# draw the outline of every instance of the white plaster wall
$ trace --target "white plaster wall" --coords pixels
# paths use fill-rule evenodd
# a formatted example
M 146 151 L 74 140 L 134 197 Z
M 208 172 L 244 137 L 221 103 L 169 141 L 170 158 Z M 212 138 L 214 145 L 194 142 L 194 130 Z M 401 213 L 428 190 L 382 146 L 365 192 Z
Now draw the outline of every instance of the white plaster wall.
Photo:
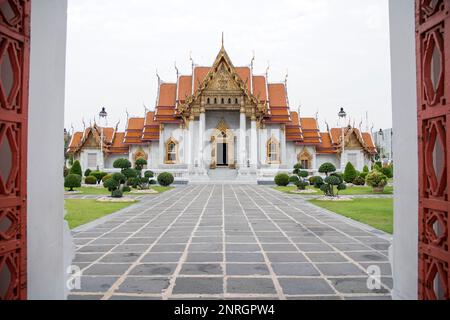
M 356 156 L 356 163 L 352 163 L 357 171 L 362 171 L 365 164 L 365 155 L 363 151 L 361 150 L 345 150 L 344 153 L 344 168 L 342 169 L 345 169 L 345 167 L 349 161 L 350 159 L 349 155 L 351 154 L 355 154 Z M 335 158 L 336 156 L 336 161 L 338 161 L 337 158 L 338 159 L 336 155 Z
M 316 158 L 317 160 L 317 169 L 319 169 L 321 165 L 327 162 L 329 162 L 335 165 L 338 171 L 339 169 L 340 171 L 340 163 L 337 156 L 333 154 L 317 154 Z
M 263 167 L 266 166 L 267 168 L 267 142 L 271 137 L 275 137 L 280 143 L 280 153 L 281 165 L 272 165 L 269 167 L 283 167 L 287 168 L 286 157 L 283 157 L 283 150 L 285 147 L 282 142 L 284 138 L 285 132 L 281 130 L 281 126 L 276 124 L 265 125 L 265 128 L 260 129 L 260 151 L 261 149 L 260 156 L 260 161 Z
M 105 164 L 104 169 L 105 171 L 109 171 L 113 169 L 114 169 L 113 164 L 117 159 L 123 158 L 128 159 L 128 155 L 127 154 L 123 154 L 121 155 L 110 155 L 105 158 Z
M 149 149 L 148 169 L 153 169 L 158 168 L 159 164 L 159 141 L 152 141 L 150 144 Z
M 31 60 L 28 146 L 28 221 L 27 225 L 28 239 L 28 299 L 64 299 L 66 295 L 66 268 L 71 262 L 74 250 L 66 223 L 63 218 L 64 214 L 63 176 L 60 171 L 64 164 L 64 160 L 62 151 L 64 147 L 63 135 L 65 88 L 65 65 L 67 6 L 67 0 L 41 0 L 32 2 L 31 29 Z M 46 137 L 45 143 L 42 143 L 42 137 Z
M 83 174 L 85 170 L 89 168 L 91 170 L 97 170 L 97 166 L 100 170 L 103 166 L 102 161 L 102 157 L 100 149 L 92 149 L 84 148 L 80 153 L 80 164 L 82 168 L 82 170 Z M 97 156 L 97 165 L 94 167 L 88 167 L 88 154 L 89 154 L 94 152 Z
M 395 191 L 394 204 L 394 235 L 392 256 L 393 260 L 394 287 L 393 292 L 393 299 L 417 299 L 418 281 L 418 167 L 416 77 L 415 34 L 415 19 L 414 0 L 390 0 L 390 23 L 392 78 L 392 93 L 394 133 L 393 147 L 396 151 L 394 155 L 394 163 L 401 164 L 396 166 L 394 182 Z
M 179 159 L 178 164 L 184 164 L 185 162 L 185 154 L 184 133 L 184 129 L 180 128 L 180 125 L 176 124 L 165 124 L 164 129 L 161 134 L 163 138 L 162 140 L 163 142 L 163 150 L 162 161 L 161 165 L 164 165 L 164 158 L 166 150 L 165 149 L 165 145 L 168 139 L 172 137 L 173 138 L 179 143 L 178 146 L 178 153 Z

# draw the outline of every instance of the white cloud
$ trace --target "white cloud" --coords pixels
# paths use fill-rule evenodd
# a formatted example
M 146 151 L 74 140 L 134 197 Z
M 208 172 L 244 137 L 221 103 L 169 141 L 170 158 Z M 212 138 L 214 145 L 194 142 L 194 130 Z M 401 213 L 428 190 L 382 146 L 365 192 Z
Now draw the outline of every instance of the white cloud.
M 156 68 L 165 81 L 175 81 L 174 61 L 183 73 L 190 73 L 189 51 L 198 64 L 208 65 L 212 63 L 220 47 L 221 32 L 225 31 L 225 45 L 235 65 L 249 65 L 253 49 L 256 54 L 255 72 L 262 74 L 270 60 L 270 81 L 282 81 L 289 68 L 289 93 L 292 110 L 302 103 L 304 115 L 314 115 L 318 109 L 320 119 L 335 125 L 338 108 L 344 105 L 352 118 L 360 120 L 367 110 L 375 127 L 390 127 L 391 118 L 390 85 L 388 21 L 387 0 L 314 0 L 248 1 L 227 0 L 213 1 L 189 1 L 173 0 L 161 2 L 142 0 L 69 0 L 67 72 L 66 125 L 81 128 L 81 118 L 93 119 L 102 106 L 107 106 L 110 116 L 110 124 L 121 118 L 123 128 L 126 108 L 132 114 L 143 115 L 143 103 L 153 108 L 156 97 Z

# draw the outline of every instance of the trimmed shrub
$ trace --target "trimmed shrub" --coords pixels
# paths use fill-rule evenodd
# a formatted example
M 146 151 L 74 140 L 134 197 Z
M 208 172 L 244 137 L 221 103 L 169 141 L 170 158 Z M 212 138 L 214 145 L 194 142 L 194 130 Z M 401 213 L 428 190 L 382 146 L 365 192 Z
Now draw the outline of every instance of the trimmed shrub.
M 149 178 L 153 178 L 154 176 L 154 172 L 153 172 L 149 170 L 144 173 L 144 177 Z
M 121 169 L 122 171 L 126 169 L 131 168 L 131 163 L 128 159 L 122 158 L 121 158 L 114 161 L 113 166 L 114 168 Z
M 298 172 L 298 176 L 302 178 L 306 178 L 310 175 L 309 174 L 307 171 L 301 170 Z
M 327 177 L 330 173 L 331 173 L 336 171 L 336 167 L 331 163 L 325 163 L 321 165 L 318 172 L 326 174 Z
M 139 176 L 139 174 L 137 170 L 131 168 L 127 168 L 127 169 L 122 170 L 122 174 L 127 178 L 127 180 L 131 178 L 135 178 Z
M 115 173 L 112 175 L 112 179 L 116 181 L 120 184 L 124 184 L 126 181 L 127 180 L 125 175 L 121 173 Z
M 378 171 L 375 170 L 373 171 L 367 175 L 366 180 L 367 185 L 370 186 L 375 189 L 381 189 L 377 191 L 382 191 L 387 184 L 387 177 L 382 173 Z
M 97 178 L 93 176 L 89 176 L 85 177 L 85 184 L 90 185 L 96 185 L 97 183 Z
M 365 179 L 363 177 L 359 176 L 355 178 L 352 183 L 357 186 L 364 186 L 365 184 Z
M 360 177 L 365 180 L 369 172 L 366 172 L 362 171 L 364 172 L 360 173 L 359 177 Z
M 338 196 L 340 190 L 341 191 L 348 189 L 347 188 L 346 184 L 342 183 L 341 184 L 337 186 L 337 194 Z
M 310 184 L 306 181 L 300 180 L 295 184 L 297 186 L 298 190 L 306 190 L 306 187 Z
M 342 180 L 337 176 L 331 176 L 327 177 L 324 181 L 324 182 L 333 186 L 337 186 L 341 184 L 342 182 Z
M 315 179 L 314 184 L 313 184 L 315 188 L 320 189 L 323 184 L 324 186 L 324 181 L 322 177 L 318 176 Z
M 367 173 L 368 175 L 369 171 L 369 168 L 366 164 L 363 168 L 363 173 Z
M 144 158 L 140 158 L 135 161 L 135 169 L 139 171 L 142 171 L 145 165 L 146 166 L 147 164 L 147 160 L 143 159 Z
M 390 166 L 382 168 L 381 172 L 388 178 L 389 178 L 389 179 L 393 177 L 392 170 Z
M 299 177 L 296 175 L 294 175 L 290 177 L 289 182 L 295 185 L 296 183 L 300 181 Z
M 298 163 L 294 165 L 294 167 L 293 174 L 298 175 L 299 171 L 303 169 L 302 164 L 300 163 Z
M 70 172 L 70 170 L 66 167 L 64 167 L 64 178 L 68 176 Z
M 112 174 L 108 174 L 104 176 L 101 180 L 102 182 L 106 182 L 105 181 L 112 178 Z
M 84 175 L 86 177 L 91 176 L 91 172 L 93 172 L 89 169 L 86 169 Z
M 123 196 L 123 192 L 119 189 L 115 189 L 117 190 L 113 190 L 111 196 L 113 198 L 122 198 Z
M 111 178 L 104 181 L 103 186 L 108 189 L 108 191 L 112 192 L 113 191 L 119 188 L 120 184 L 118 181 L 113 178 Z
M 348 162 L 345 168 L 344 175 L 344 181 L 348 183 L 352 183 L 353 181 L 358 175 L 352 163 L 350 162 Z
M 104 180 L 102 179 L 109 174 L 105 173 L 107 172 L 93 171 L 92 171 L 90 175 L 96 178 L 97 179 L 97 183 L 99 183 Z
M 287 186 L 289 185 L 289 181 L 290 179 L 289 175 L 288 175 L 284 173 L 281 173 L 276 175 L 274 180 L 277 186 Z
M 164 173 L 160 173 L 157 178 L 158 182 L 161 186 L 170 186 L 174 181 L 174 176 L 170 173 L 166 172 L 162 172 Z M 288 178 L 289 180 L 289 177 Z
M 153 179 L 152 179 L 150 180 L 149 181 L 149 185 L 156 185 L 157 183 L 157 181 Z
M 131 190 L 132 189 L 128 186 L 124 186 L 122 189 L 123 192 L 130 192 Z
M 79 161 L 77 161 L 79 160 L 75 161 L 70 169 L 69 175 L 70 174 L 75 174 L 80 176 L 81 178 L 82 174 L 82 169 Z
M 74 188 L 78 188 L 81 187 L 81 179 L 82 181 L 81 175 L 73 174 L 69 174 L 65 179 L 64 186 L 65 188 L 69 188 L 69 191 L 73 191 Z
M 342 173 L 336 172 L 333 173 L 329 175 L 332 176 L 339 178 L 342 184 L 344 182 L 344 178 Z

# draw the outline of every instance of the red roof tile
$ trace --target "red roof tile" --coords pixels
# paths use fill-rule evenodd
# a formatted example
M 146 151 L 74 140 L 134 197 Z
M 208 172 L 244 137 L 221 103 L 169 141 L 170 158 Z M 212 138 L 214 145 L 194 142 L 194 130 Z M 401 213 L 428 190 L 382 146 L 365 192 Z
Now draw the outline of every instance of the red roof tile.
M 262 102 L 266 102 L 268 100 L 267 97 L 267 89 L 266 78 L 263 76 L 254 76 L 253 79 L 253 95 L 257 98 Z

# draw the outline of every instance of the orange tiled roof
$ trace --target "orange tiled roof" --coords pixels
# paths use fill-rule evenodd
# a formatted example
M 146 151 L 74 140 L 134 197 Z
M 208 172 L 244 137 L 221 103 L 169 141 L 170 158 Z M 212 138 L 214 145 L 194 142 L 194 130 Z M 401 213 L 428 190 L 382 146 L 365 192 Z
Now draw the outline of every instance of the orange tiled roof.
M 362 135 L 364 141 L 367 147 L 368 151 L 372 154 L 377 154 L 378 152 L 376 147 L 373 141 L 372 136 L 371 134 L 367 132 L 363 132 Z
M 160 133 L 160 124 L 156 121 L 154 120 L 155 116 L 154 112 L 148 112 L 146 116 L 145 124 L 142 137 L 142 140 L 147 141 L 155 141 L 153 140 L 159 141 Z
M 203 83 L 211 68 L 212 67 L 195 67 L 194 70 L 194 92 L 196 92 L 199 88 L 199 84 Z
M 302 128 L 304 139 L 304 144 L 319 144 L 321 143 L 321 139 L 320 132 L 318 125 L 317 120 L 313 118 L 302 118 L 301 117 L 300 122 Z
M 269 84 L 268 88 L 270 108 L 270 118 L 265 122 L 270 123 L 287 123 L 291 122 L 290 111 L 287 102 L 286 92 L 284 84 Z
M 127 144 L 141 144 L 142 142 L 142 134 L 143 132 L 145 119 L 143 118 L 130 118 L 128 121 L 127 127 L 124 138 L 124 143 Z
M 251 69 L 248 67 L 237 67 L 235 68 L 236 72 L 242 81 L 246 84 L 248 90 L 250 87 L 250 77 Z
M 257 98 L 262 102 L 264 103 L 268 100 L 267 93 L 267 87 L 266 80 L 265 76 L 253 76 L 253 95 Z
M 179 77 L 178 92 L 178 100 L 184 102 L 186 98 L 192 95 L 192 76 L 181 76 Z
M 158 103 L 156 107 L 155 117 L 157 121 L 162 122 L 179 122 L 179 119 L 176 118 L 176 104 L 177 84 L 173 83 L 161 83 L 159 89 L 159 96 Z
M 320 133 L 322 143 L 316 147 L 316 152 L 319 154 L 333 154 L 337 153 L 337 148 L 333 145 L 331 137 L 331 134 L 328 132 L 323 132 L 325 133 Z
M 73 134 L 70 142 L 68 148 L 68 153 L 75 153 L 79 147 L 81 143 L 83 136 L 83 132 L 74 132 L 74 134 Z
M 116 132 L 114 135 L 114 139 L 111 146 L 109 148 L 109 153 L 114 154 L 128 154 L 129 150 L 129 148 L 124 142 L 125 132 Z
M 290 123 L 286 125 L 286 140 L 289 141 L 303 141 L 303 134 L 299 119 L 298 114 L 297 112 L 291 112 L 291 121 Z

